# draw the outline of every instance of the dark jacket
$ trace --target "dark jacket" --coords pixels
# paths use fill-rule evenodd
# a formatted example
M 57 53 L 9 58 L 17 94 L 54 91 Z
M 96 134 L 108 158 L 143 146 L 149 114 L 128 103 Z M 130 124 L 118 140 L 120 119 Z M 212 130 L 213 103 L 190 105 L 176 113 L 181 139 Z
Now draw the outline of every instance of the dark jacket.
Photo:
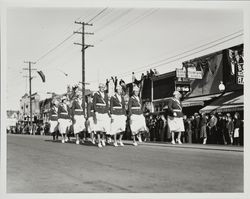
M 49 112 L 49 120 L 52 121 L 57 121 L 58 120 L 58 116 L 57 109 L 55 106 L 52 106 Z
M 119 115 L 126 115 L 125 104 L 124 98 L 125 97 L 121 96 L 121 102 L 118 98 L 117 95 L 115 95 L 111 97 L 110 102 L 110 114 Z
M 104 93 L 104 99 L 102 96 L 100 92 L 99 91 L 95 93 L 93 99 L 93 108 L 94 112 L 101 113 L 108 113 L 109 111 L 108 97 L 106 93 Z
M 73 117 L 75 115 L 83 115 L 83 109 L 81 105 L 81 101 L 80 103 L 79 101 L 75 99 L 72 104 L 71 111 L 72 109 L 72 113 Z
M 90 102 L 88 103 L 87 104 L 87 111 L 86 115 L 87 113 L 87 118 L 92 117 L 94 117 L 94 113 L 93 104 L 94 103 Z
M 131 97 L 130 98 L 128 104 L 128 114 L 130 117 L 133 113 L 134 114 L 138 115 L 143 114 L 142 107 L 142 101 L 139 97 L 139 101 L 133 96 Z
M 60 104 L 58 107 L 58 119 L 71 119 L 70 110 L 68 106 L 66 104 L 66 108 L 62 105 L 64 104 Z
M 174 116 L 174 114 L 175 112 L 177 116 L 174 117 L 183 117 L 182 106 L 180 102 L 174 98 L 170 98 L 168 101 L 167 106 L 168 108 L 167 113 L 168 111 L 168 115 L 173 116 Z

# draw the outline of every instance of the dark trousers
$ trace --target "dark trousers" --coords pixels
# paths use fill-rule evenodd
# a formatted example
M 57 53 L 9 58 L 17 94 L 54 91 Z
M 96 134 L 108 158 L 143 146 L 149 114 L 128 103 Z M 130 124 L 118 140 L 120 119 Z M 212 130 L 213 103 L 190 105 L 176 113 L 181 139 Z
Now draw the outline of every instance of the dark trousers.
M 194 132 L 194 141 L 195 143 L 199 143 L 200 134 L 199 136 L 200 133 L 200 130 L 199 129 L 195 129 Z

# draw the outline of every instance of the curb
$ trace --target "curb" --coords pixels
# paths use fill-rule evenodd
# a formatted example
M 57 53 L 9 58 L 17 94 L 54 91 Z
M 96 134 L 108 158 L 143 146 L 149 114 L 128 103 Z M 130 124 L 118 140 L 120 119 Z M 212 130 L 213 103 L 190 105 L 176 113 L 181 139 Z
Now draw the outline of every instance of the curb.
M 244 147 L 233 147 L 235 146 L 229 147 L 222 147 L 224 146 L 219 147 L 214 145 L 206 145 L 192 144 L 187 144 L 189 145 L 183 144 L 179 145 L 177 144 L 173 145 L 170 143 L 153 143 L 149 142 L 147 143 L 144 142 L 139 144 L 139 145 L 150 146 L 155 146 L 172 148 L 181 148 L 194 149 L 209 150 L 226 151 L 243 152 L 244 152 Z M 126 141 L 124 141 L 124 143 L 129 143 Z

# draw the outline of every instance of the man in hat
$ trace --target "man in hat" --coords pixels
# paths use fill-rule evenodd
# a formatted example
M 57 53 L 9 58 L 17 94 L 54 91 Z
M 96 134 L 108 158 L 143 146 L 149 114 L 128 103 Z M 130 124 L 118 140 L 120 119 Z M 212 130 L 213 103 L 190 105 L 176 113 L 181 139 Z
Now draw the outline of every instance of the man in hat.
M 180 92 L 174 90 L 173 97 L 168 100 L 167 106 L 168 110 L 168 114 L 167 118 L 169 127 L 171 134 L 172 139 L 171 143 L 174 144 L 175 144 L 175 133 L 178 133 L 177 142 L 178 144 L 182 144 L 181 139 L 180 141 L 181 136 L 181 132 L 185 132 L 183 118 L 182 106 L 180 100 L 181 96 Z
M 141 133 L 146 131 L 147 133 L 148 131 L 148 127 L 147 129 L 145 118 L 143 114 L 142 107 L 142 101 L 139 97 L 139 88 L 136 86 L 134 86 L 133 91 L 133 96 L 129 99 L 128 106 L 128 115 L 130 119 L 130 126 L 132 134 L 133 141 L 133 145 L 136 146 L 138 145 L 135 138 L 137 135 L 139 142 L 142 142 L 141 137 Z
M 209 114 L 211 115 L 211 117 L 208 123 L 209 130 L 209 134 L 208 141 L 210 144 L 215 144 L 216 142 L 217 125 L 218 120 L 215 115 L 214 113 Z
M 74 133 L 76 137 L 76 144 L 80 144 L 79 134 L 85 129 L 85 118 L 82 106 L 81 94 L 80 91 L 77 91 L 73 100 L 71 109 L 72 111 L 73 120 L 74 128 Z
M 49 131 L 52 135 L 53 137 L 53 141 L 57 140 L 58 138 L 58 112 L 57 114 L 58 110 L 58 102 L 55 97 L 54 99 L 53 97 L 51 104 L 51 106 L 49 114 L 49 121 L 50 127 Z
M 125 101 L 123 96 L 122 95 L 122 87 L 119 85 L 118 84 L 116 88 L 117 90 L 117 91 L 114 96 L 111 97 L 110 102 L 110 108 L 111 124 L 111 128 L 110 135 L 114 135 L 114 145 L 115 147 L 118 146 L 117 139 L 117 135 L 120 134 L 119 141 L 120 146 L 124 146 L 124 144 L 122 142 L 123 133 L 124 133 L 126 125 L 126 119 Z
M 110 129 L 110 123 L 109 110 L 108 97 L 107 93 L 103 92 L 105 91 L 105 85 L 101 83 L 99 85 L 99 91 L 94 94 L 93 101 L 93 108 L 96 118 L 95 130 L 97 134 L 98 142 L 98 147 L 100 148 L 106 145 L 105 142 L 105 133 L 109 133 Z M 101 136 L 102 134 L 102 138 L 101 140 Z
M 68 141 L 68 137 L 66 137 L 69 130 L 71 124 L 71 120 L 69 106 L 67 104 L 67 97 L 65 96 L 63 96 L 61 100 L 61 102 L 58 107 L 58 123 L 59 123 L 58 127 L 59 131 L 62 136 L 62 143 L 64 143 Z

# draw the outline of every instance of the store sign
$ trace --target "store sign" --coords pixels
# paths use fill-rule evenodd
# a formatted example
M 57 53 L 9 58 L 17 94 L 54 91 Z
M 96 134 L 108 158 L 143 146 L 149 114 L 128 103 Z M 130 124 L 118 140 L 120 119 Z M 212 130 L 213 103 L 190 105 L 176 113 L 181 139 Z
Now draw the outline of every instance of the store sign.
M 202 79 L 202 72 L 200 71 L 188 71 L 188 78 L 193 79 Z
M 239 63 L 237 66 L 237 75 L 236 76 L 237 84 L 239 84 L 243 85 L 244 83 L 244 75 L 243 64 Z
M 179 78 L 186 78 L 186 71 L 182 69 L 176 69 L 176 77 Z
M 178 78 L 182 78 L 197 79 L 202 79 L 202 71 L 190 70 L 189 69 L 187 73 L 186 70 L 180 69 L 176 69 L 176 77 Z

